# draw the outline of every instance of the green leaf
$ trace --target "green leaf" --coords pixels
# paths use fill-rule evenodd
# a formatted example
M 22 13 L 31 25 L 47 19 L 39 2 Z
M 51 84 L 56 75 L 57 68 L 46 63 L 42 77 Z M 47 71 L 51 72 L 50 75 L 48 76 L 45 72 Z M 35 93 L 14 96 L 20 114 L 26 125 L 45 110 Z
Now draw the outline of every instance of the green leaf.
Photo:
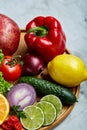
M 5 95 L 6 95 L 13 85 L 12 83 L 5 81 L 3 75 L 1 71 L 0 73 L 0 93 L 1 93 Z
M 20 106 L 15 106 L 15 105 L 11 108 L 10 115 L 16 115 L 19 119 L 21 117 L 22 118 L 26 118 L 26 116 L 23 110 L 19 110 Z
M 1 48 L 0 51 L 0 64 L 1 64 L 4 58 L 4 53 L 3 55 Z

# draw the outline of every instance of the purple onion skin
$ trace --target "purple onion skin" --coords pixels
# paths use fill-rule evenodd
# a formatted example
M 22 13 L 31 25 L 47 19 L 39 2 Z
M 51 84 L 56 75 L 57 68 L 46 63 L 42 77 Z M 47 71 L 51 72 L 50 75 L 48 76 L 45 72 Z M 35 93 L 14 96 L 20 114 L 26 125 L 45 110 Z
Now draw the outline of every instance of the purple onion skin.
M 35 75 L 40 73 L 44 68 L 44 63 L 42 59 L 38 56 L 34 54 L 31 54 L 27 53 L 23 58 L 23 64 L 24 62 L 22 69 L 22 74 L 25 75 Z
M 22 110 L 26 107 L 33 104 L 35 102 L 36 98 L 36 92 L 34 88 L 32 88 L 34 87 L 26 83 L 20 83 L 15 85 L 14 85 L 8 93 L 7 96 L 8 101 L 11 107 L 15 105 L 16 106 L 20 106 L 19 110 Z

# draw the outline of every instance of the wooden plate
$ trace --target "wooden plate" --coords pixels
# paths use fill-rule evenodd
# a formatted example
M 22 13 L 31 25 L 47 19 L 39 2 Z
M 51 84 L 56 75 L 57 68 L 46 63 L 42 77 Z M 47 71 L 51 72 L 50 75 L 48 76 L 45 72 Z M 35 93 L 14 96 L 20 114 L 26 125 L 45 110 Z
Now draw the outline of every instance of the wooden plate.
M 63 106 L 63 108 L 62 112 L 58 117 L 54 123 L 48 126 L 40 128 L 39 130 L 50 130 L 56 126 L 64 120 L 70 113 L 74 107 L 75 104 L 67 106 Z M 23 55 L 24 54 L 27 52 L 27 47 L 25 43 L 24 38 L 25 31 L 23 30 L 21 30 L 21 34 L 20 43 L 18 49 L 14 55 L 19 54 Z M 80 90 L 80 86 L 76 86 L 78 87 L 72 88 L 72 90 L 73 92 L 78 99 L 79 92 Z M 70 54 L 70 52 L 66 49 L 65 53 Z

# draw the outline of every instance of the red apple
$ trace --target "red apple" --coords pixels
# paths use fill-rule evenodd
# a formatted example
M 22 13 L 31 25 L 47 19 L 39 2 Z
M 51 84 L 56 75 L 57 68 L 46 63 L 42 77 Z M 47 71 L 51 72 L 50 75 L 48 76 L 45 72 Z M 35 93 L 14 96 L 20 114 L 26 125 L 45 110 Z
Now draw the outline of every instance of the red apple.
M 16 52 L 17 49 L 19 44 L 20 38 L 20 30 L 18 26 L 15 22 L 16 21 L 14 21 L 10 18 L 9 17 L 2 14 L 0 14 L 0 49 L 2 49 L 3 53 L 6 55 L 11 55 Z

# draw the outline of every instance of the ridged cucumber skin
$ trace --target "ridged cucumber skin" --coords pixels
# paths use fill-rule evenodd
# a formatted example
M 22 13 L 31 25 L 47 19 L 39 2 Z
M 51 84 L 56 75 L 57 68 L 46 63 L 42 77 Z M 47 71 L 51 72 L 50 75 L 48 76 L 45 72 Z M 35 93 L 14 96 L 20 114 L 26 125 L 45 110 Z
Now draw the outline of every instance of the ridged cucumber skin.
M 58 85 L 49 81 L 38 78 L 33 77 L 29 76 L 25 76 L 21 77 L 18 81 L 18 82 L 22 82 L 30 84 L 34 87 L 37 93 L 37 94 L 41 95 L 45 96 L 43 95 L 53 94 L 60 98 L 60 100 L 61 100 L 63 104 L 72 104 L 76 102 L 77 101 L 76 96 L 71 92 L 73 91 L 71 91 L 67 88 L 64 87 L 60 85 Z

